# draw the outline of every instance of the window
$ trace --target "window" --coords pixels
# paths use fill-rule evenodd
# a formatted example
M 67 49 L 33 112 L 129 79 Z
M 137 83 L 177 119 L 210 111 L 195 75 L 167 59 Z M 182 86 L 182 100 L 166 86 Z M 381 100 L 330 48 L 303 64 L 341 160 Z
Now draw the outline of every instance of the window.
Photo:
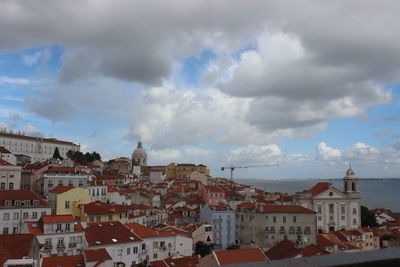
M 329 204 L 329 213 L 334 213 L 334 204 Z
M 96 217 L 98 222 L 102 221 L 101 220 L 101 216 L 98 216 Z
M 65 209 L 69 209 L 70 207 L 70 201 L 65 201 Z
M 127 255 L 130 255 L 130 248 L 127 248 Z
M 29 216 L 28 212 L 24 212 L 23 215 L 23 219 L 27 219 Z
M 357 213 L 357 209 L 355 208 L 353 208 L 353 214 L 356 215 Z
M 45 239 L 45 248 L 48 248 L 52 246 L 52 244 L 51 239 Z
M 283 216 L 283 223 L 286 223 L 286 216 Z
M 137 254 L 138 252 L 138 247 L 133 247 L 133 251 L 132 249 L 133 253 L 133 254 Z
M 120 256 L 122 256 L 123 252 L 123 249 L 118 249 L 117 251 L 117 255 Z
M 9 185 L 9 190 L 13 190 L 14 188 L 13 182 L 10 182 Z
M 13 220 L 19 220 L 19 213 L 18 212 L 14 212 L 13 216 Z
M 5 188 L 5 183 L 3 182 L 2 181 L 0 189 L 4 190 Z
M 61 231 L 62 227 L 62 225 L 61 224 L 57 224 L 57 230 L 56 228 L 57 233 L 59 231 Z
M 318 216 L 317 219 L 318 217 L 318 221 L 322 221 L 322 216 Z
M 297 220 L 296 216 L 293 216 L 293 223 L 296 223 L 297 221 Z
M 341 206 L 341 214 L 345 214 L 345 206 Z
M 110 221 L 113 220 L 112 215 L 108 215 L 108 218 Z
M 3 234 L 8 234 L 9 232 L 8 233 L 8 228 L 6 227 L 7 228 L 3 228 Z
M 70 231 L 70 224 L 68 222 L 66 225 L 66 230 L 69 231 Z
M 68 185 L 71 186 L 73 186 L 73 181 L 71 180 L 70 179 Z
M 89 219 L 90 222 L 94 222 L 94 216 L 90 216 Z
M 75 244 L 75 237 L 70 237 L 69 243 L 71 244 Z
M 4 221 L 8 221 L 9 219 L 9 213 L 4 213 L 3 218 Z
M 317 211 L 318 213 L 322 213 L 322 207 L 320 206 L 318 206 Z
M 276 216 L 273 216 L 273 222 L 276 223 Z
M 59 180 L 59 185 L 63 185 L 63 181 L 61 180 Z
M 41 216 L 45 216 L 46 214 L 46 212 L 44 210 L 42 213 L 41 211 Z
M 77 239 L 77 243 L 82 243 L 82 236 L 78 236 Z
M 157 255 L 158 257 L 157 253 L 154 253 L 153 255 L 153 259 L 157 259 Z
M 33 212 L 32 214 L 32 218 L 34 219 L 38 219 L 37 218 L 38 213 L 37 212 Z
M 353 225 L 356 225 L 357 223 L 357 219 L 355 218 L 353 218 Z

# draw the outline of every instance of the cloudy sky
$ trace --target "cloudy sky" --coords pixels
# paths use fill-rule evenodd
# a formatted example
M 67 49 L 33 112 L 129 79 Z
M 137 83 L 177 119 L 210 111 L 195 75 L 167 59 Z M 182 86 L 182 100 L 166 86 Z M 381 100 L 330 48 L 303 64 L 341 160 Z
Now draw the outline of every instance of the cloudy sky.
M 207 0 L 193 1 L 74 0 L 66 1 L 42 0 L 1 0 L 0 8 L 0 127 L 80 143 L 83 151 L 98 151 L 106 159 L 130 155 L 140 137 L 143 141 L 151 164 L 178 162 L 202 163 L 210 166 L 214 176 L 229 176 L 218 169 L 228 164 L 241 165 L 256 165 L 279 162 L 277 167 L 248 169 L 235 172 L 237 177 L 267 178 L 272 177 L 342 177 L 350 160 L 359 177 L 392 177 L 400 175 L 400 26 L 399 1 L 258 1 Z

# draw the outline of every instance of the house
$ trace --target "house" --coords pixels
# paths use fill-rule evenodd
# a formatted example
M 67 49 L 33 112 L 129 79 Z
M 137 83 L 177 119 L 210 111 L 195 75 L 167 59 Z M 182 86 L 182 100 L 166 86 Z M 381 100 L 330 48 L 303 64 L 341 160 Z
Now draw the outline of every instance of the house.
M 76 255 L 72 256 L 56 256 L 44 258 L 43 257 L 41 267 L 62 267 L 66 266 L 77 267 L 84 267 L 85 265 L 84 257 L 81 255 Z
M 34 235 L 30 234 L 11 234 L 7 235 L 0 235 L 0 266 L 20 266 L 33 267 L 38 266 L 39 262 L 39 244 Z
M 26 222 L 26 232 L 35 235 L 39 243 L 42 247 L 41 254 L 42 257 L 48 257 L 57 255 L 60 256 L 67 256 L 78 255 L 82 253 L 83 245 L 83 228 L 81 224 L 74 219 L 72 215 L 43 215 L 38 222 Z
M 200 222 L 205 222 L 212 225 L 214 243 L 216 249 L 225 249 L 231 245 L 236 244 L 236 220 L 235 211 L 228 206 L 221 203 L 217 205 L 205 205 L 200 211 Z
M 17 159 L 14 154 L 12 154 L 9 150 L 2 146 L 0 146 L 0 159 L 4 160 L 14 165 L 17 165 Z
M 115 266 L 130 266 L 144 261 L 149 254 L 145 242 L 122 223 L 118 221 L 111 221 L 105 222 L 88 223 L 87 227 L 85 230 L 85 236 L 86 244 L 89 249 L 105 249 L 112 258 L 112 264 Z
M 276 244 L 265 253 L 269 260 L 277 260 L 291 258 L 296 258 L 312 256 L 326 255 L 330 253 L 320 248 L 313 244 L 308 245 L 304 247 L 300 247 L 295 242 L 285 239 Z
M 237 234 L 237 238 L 242 246 L 252 246 L 256 245 L 262 247 L 270 247 L 283 240 L 286 239 L 303 244 L 308 244 L 315 243 L 316 239 L 316 216 L 314 211 L 297 205 L 273 205 L 262 202 L 246 202 L 241 204 L 237 205 L 236 214 Z
M 92 175 L 84 172 L 79 171 L 74 167 L 52 167 L 43 173 L 43 176 L 41 186 L 39 190 L 41 194 L 46 195 L 53 189 L 59 185 L 63 185 L 76 187 L 87 188 Z
M 89 195 L 88 189 L 78 187 L 68 186 L 59 185 L 50 191 L 48 195 L 49 203 L 52 210 L 52 214 L 58 215 L 63 214 L 74 214 L 75 210 L 73 208 L 81 204 L 86 204 L 91 202 L 91 198 Z
M 303 207 L 314 210 L 317 214 L 317 225 L 318 233 L 328 232 L 329 231 L 347 230 L 358 229 L 361 225 L 361 214 L 360 205 L 361 197 L 357 178 L 353 170 L 350 168 L 346 171 L 346 175 L 343 179 L 343 191 L 340 190 L 334 187 L 329 182 L 320 182 L 310 189 L 302 192 L 297 192 L 294 196 L 294 203 Z
M 92 184 L 87 187 L 89 191 L 89 195 L 91 196 L 91 201 L 93 202 L 98 200 L 103 202 L 107 202 L 107 197 L 108 187 L 105 185 L 96 185 Z
M 39 194 L 42 187 L 42 183 L 43 181 L 42 179 L 44 172 L 46 172 L 49 168 L 58 166 L 57 164 L 53 164 L 46 161 L 45 162 L 41 162 L 25 164 L 23 167 L 21 175 L 21 189 L 29 189 L 33 190 Z
M 202 185 L 199 190 L 199 194 L 203 199 L 206 205 L 214 205 L 220 202 L 224 202 L 225 200 L 225 192 L 220 186 L 210 185 L 211 186 L 206 186 Z
M 125 224 L 128 220 L 128 214 L 131 208 L 126 205 L 109 204 L 99 201 L 95 201 L 97 202 L 93 202 L 85 204 L 80 204 L 76 206 L 76 211 L 74 211 L 74 216 L 78 218 L 83 222 L 102 222 L 118 220 Z
M 165 259 L 169 257 L 180 257 L 180 255 L 176 248 L 176 234 L 166 231 L 158 231 L 140 224 L 134 223 L 130 223 L 125 225 L 135 234 L 145 242 L 148 253 L 148 261 L 159 260 Z
M 257 262 L 263 262 L 268 263 L 268 259 L 264 253 L 260 248 L 243 248 L 245 249 L 223 250 L 215 250 L 210 254 L 204 257 L 199 259 L 198 267 L 221 266 L 233 264 L 238 264 L 244 265 L 248 263 Z
M 183 225 L 182 226 L 183 231 L 184 230 L 192 233 L 193 245 L 193 250 L 195 247 L 197 242 L 201 242 L 205 244 L 210 245 L 214 243 L 214 238 L 212 229 L 212 225 L 205 222 L 193 222 L 195 223 L 190 223 Z
M 105 248 L 100 248 L 98 249 L 86 249 L 83 251 L 83 255 L 86 267 L 105 267 L 112 266 L 112 258 Z
M 21 189 L 21 167 L 11 163 L 1 158 L 0 159 L 0 190 L 17 190 Z
M 51 209 L 48 205 L 46 201 L 44 200 L 31 190 L 0 190 L 0 228 L 1 234 L 16 234 L 21 232 L 23 226 L 26 221 L 38 221 L 42 215 L 51 214 Z

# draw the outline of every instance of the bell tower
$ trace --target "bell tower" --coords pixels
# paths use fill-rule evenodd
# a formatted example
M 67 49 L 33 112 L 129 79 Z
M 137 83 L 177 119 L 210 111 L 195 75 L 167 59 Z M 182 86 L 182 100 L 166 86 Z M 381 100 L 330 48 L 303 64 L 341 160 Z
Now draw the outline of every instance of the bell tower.
M 351 162 L 349 168 L 346 172 L 346 176 L 343 178 L 344 186 L 343 191 L 350 196 L 354 197 L 355 198 L 360 198 L 360 192 L 359 188 L 358 179 L 355 175 L 355 173 L 353 169 L 351 167 Z

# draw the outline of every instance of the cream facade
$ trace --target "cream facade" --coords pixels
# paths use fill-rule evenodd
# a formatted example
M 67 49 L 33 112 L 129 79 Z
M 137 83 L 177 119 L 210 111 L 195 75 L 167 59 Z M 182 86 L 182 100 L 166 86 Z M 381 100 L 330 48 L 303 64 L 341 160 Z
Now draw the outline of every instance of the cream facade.
M 0 132 L 0 146 L 4 147 L 12 153 L 15 154 L 20 154 L 28 156 L 31 158 L 31 162 L 43 161 L 52 158 L 54 152 L 56 148 L 58 148 L 61 156 L 65 158 L 66 154 L 69 150 L 76 151 L 80 151 L 80 145 L 71 142 L 59 140 L 54 138 L 43 138 L 23 135 L 11 133 Z

